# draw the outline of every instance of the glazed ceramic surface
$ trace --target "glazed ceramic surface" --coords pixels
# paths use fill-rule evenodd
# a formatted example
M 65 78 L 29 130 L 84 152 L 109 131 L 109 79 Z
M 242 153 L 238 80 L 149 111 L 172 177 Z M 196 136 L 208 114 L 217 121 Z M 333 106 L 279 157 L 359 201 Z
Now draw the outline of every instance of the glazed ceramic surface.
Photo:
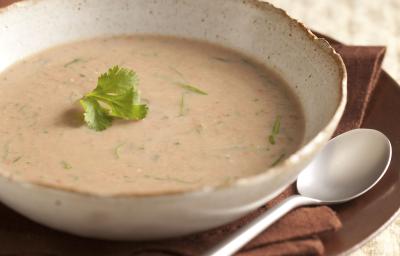
M 169 35 L 205 40 L 236 49 L 261 61 L 284 78 L 301 102 L 305 115 L 305 136 L 303 147 L 285 161 L 261 174 L 239 180 L 235 183 L 218 187 L 205 187 L 197 191 L 146 196 L 127 195 L 123 196 L 102 196 L 48 187 L 38 184 L 17 182 L 11 177 L 0 177 L 0 199 L 7 205 L 33 220 L 57 229 L 84 236 L 111 239 L 155 239 L 183 235 L 208 229 L 227 223 L 260 206 L 280 192 L 293 181 L 301 170 L 331 137 L 343 112 L 346 99 L 346 74 L 342 60 L 324 40 L 318 39 L 299 23 L 271 5 L 253 0 L 220 0 L 216 6 L 213 0 L 192 1 L 186 0 L 121 0 L 117 1 L 75 0 L 32 0 L 15 4 L 0 11 L 0 72 L 24 57 L 58 44 L 96 37 L 139 33 Z

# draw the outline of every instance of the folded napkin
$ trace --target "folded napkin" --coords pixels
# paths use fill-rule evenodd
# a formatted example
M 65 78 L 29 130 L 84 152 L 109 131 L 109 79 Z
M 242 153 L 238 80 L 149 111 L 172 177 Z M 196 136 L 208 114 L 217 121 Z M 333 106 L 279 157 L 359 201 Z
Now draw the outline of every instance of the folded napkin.
M 35 224 L 19 216 L 0 204 L 0 255 L 91 255 L 168 255 L 195 256 L 222 240 L 235 230 L 272 206 L 296 192 L 294 186 L 291 186 L 279 196 L 264 206 L 247 216 L 229 225 L 209 231 L 177 239 L 152 242 L 111 242 L 86 239 L 71 236 L 54 231 Z M 324 247 L 318 235 L 325 232 L 333 232 L 341 227 L 341 222 L 333 210 L 328 207 L 323 206 L 319 207 L 305 207 L 293 211 L 276 223 L 246 246 L 238 255 L 243 256 L 288 255 L 323 255 Z M 365 110 L 371 95 L 374 90 L 381 68 L 381 64 L 385 51 L 385 47 L 369 47 L 347 46 L 334 43 L 334 46 L 344 59 L 348 72 L 348 104 L 342 120 L 337 130 L 337 134 L 360 126 L 364 117 Z

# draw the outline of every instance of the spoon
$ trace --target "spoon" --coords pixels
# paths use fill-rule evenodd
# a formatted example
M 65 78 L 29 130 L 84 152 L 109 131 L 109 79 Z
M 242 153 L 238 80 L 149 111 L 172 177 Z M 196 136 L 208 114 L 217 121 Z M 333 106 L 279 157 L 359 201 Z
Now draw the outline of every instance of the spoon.
M 230 237 L 202 256 L 227 256 L 232 255 L 254 238 L 290 211 L 300 206 L 309 205 L 335 204 L 347 202 L 360 196 L 372 188 L 381 179 L 388 168 L 392 154 L 392 150 L 390 142 L 386 136 L 379 131 L 368 129 L 356 129 L 338 136 L 330 141 L 328 144 L 299 175 L 297 181 L 297 189 L 300 195 L 293 195 L 267 211 L 237 231 Z

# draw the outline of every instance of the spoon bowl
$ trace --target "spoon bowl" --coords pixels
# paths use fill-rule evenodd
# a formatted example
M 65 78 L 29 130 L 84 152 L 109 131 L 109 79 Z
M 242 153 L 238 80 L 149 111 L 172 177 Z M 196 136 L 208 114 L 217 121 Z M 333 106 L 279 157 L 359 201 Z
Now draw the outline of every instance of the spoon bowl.
M 331 140 L 328 144 L 299 175 L 297 182 L 297 188 L 300 195 L 294 195 L 288 198 L 259 216 L 251 222 L 236 231 L 233 235 L 211 250 L 204 254 L 204 256 L 227 256 L 232 255 L 254 238 L 290 211 L 298 207 L 306 205 L 336 204 L 346 202 L 358 197 L 370 190 L 383 176 L 389 167 L 392 154 L 392 149 L 390 141 L 385 135 L 378 131 L 369 129 L 357 129 L 342 134 Z
M 297 181 L 297 187 L 298 191 L 301 195 L 322 201 L 327 204 L 330 203 L 340 203 L 348 201 L 360 196 L 366 192 L 378 182 L 387 170 L 391 159 L 392 151 L 390 142 L 385 135 L 378 131 L 369 129 L 356 129 L 338 136 L 331 141 L 300 174 Z

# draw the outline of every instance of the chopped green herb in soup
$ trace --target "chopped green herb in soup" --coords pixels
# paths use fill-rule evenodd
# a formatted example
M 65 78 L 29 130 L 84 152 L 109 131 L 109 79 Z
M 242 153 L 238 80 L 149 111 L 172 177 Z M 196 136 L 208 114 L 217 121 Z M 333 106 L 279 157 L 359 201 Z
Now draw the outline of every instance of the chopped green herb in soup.
M 0 173 L 11 178 L 45 184 L 50 186 L 91 193 L 112 195 L 123 194 L 155 194 L 190 190 L 205 186 L 232 183 L 236 179 L 257 174 L 279 164 L 299 147 L 303 139 L 304 121 L 299 104 L 286 85 L 278 76 L 256 61 L 233 50 L 201 41 L 159 36 L 101 38 L 68 44 L 49 49 L 15 64 L 0 74 L 0 151 Z

